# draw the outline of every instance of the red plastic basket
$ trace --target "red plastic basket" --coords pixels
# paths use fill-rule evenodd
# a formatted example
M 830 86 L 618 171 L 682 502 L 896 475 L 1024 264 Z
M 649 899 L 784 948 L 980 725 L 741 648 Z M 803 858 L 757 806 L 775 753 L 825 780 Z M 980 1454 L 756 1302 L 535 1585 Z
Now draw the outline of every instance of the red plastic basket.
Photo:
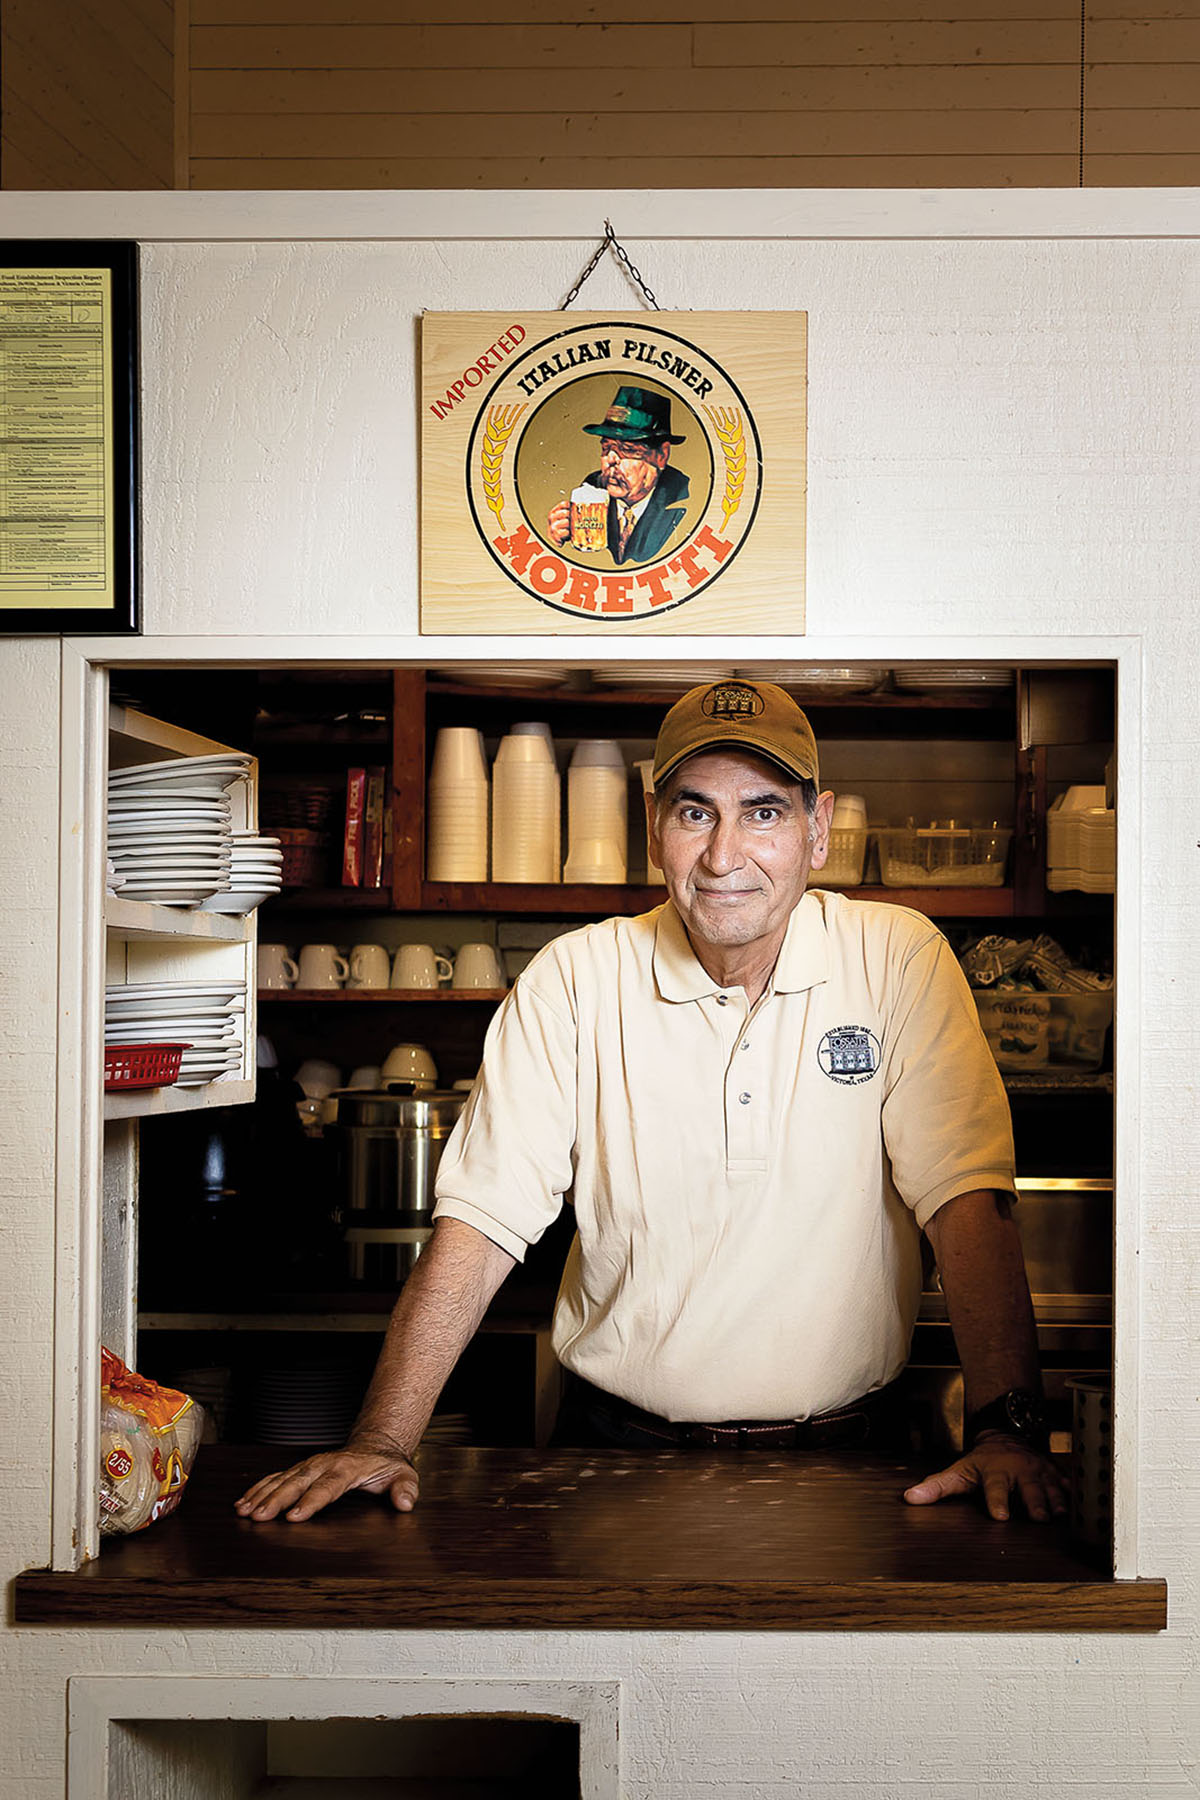
M 184 1043 L 157 1043 L 140 1045 L 106 1046 L 104 1056 L 104 1090 L 147 1088 L 175 1084 L 180 1072 L 182 1052 L 191 1046 Z

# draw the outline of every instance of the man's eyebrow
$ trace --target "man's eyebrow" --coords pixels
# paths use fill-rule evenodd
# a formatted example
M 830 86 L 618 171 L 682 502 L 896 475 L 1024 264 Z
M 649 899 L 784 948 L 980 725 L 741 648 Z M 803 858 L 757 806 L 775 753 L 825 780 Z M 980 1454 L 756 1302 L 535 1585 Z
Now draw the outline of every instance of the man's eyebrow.
M 794 804 L 790 794 L 782 791 L 768 790 L 760 794 L 740 797 L 738 804 L 744 808 L 756 808 L 767 805 L 789 807 Z M 714 804 L 713 797 L 700 791 L 685 787 L 679 787 L 671 797 L 672 804 L 682 802 L 710 806 Z

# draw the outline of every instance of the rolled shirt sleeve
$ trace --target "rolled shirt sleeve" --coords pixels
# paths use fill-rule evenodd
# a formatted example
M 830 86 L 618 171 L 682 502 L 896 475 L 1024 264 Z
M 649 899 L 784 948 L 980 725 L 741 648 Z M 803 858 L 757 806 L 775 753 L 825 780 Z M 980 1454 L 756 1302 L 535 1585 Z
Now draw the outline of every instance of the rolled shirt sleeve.
M 922 1228 L 945 1201 L 973 1189 L 994 1189 L 1014 1193 L 1014 1155 L 1010 1112 L 1003 1083 L 984 1036 L 970 990 L 948 943 L 937 933 L 911 953 L 899 973 L 890 1011 L 882 1128 L 895 1186 Z
M 555 1219 L 572 1184 L 577 1123 L 577 1030 L 566 983 L 550 981 L 561 990 L 546 996 L 526 974 L 515 985 L 488 1028 L 479 1080 L 443 1154 L 436 1179 L 434 1217 L 453 1217 L 473 1226 L 519 1261 Z

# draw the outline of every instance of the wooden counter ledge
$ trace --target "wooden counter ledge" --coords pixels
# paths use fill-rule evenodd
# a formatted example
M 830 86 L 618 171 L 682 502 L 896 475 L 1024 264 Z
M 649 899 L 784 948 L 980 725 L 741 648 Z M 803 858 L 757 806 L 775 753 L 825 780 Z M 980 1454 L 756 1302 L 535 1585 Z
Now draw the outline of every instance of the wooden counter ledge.
M 16 1619 L 20 1624 L 389 1629 L 805 1629 L 997 1631 L 1158 1630 L 1166 1625 L 1166 1587 L 1162 1581 L 1115 1582 L 1087 1561 L 1061 1526 L 992 1522 L 971 1501 L 909 1508 L 900 1494 L 926 1470 L 866 1455 L 803 1457 L 767 1451 L 730 1455 L 430 1448 L 421 1453 L 422 1501 L 415 1513 L 397 1515 L 386 1502 L 355 1494 L 305 1525 L 247 1523 L 232 1512 L 232 1501 L 254 1478 L 287 1461 L 281 1452 L 220 1446 L 203 1448 L 182 1506 L 175 1515 L 132 1537 L 105 1540 L 100 1557 L 75 1573 L 25 1572 L 15 1583 Z

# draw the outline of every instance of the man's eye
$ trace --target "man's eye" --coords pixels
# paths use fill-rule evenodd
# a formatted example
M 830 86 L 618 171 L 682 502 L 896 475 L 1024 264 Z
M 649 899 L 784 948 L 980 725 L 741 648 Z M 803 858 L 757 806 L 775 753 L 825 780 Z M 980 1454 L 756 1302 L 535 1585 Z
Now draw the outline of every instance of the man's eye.
M 779 809 L 775 807 L 765 806 L 754 810 L 751 816 L 754 824 L 765 825 L 774 824 L 780 818 Z
M 689 824 L 701 824 L 705 822 L 708 816 L 703 808 L 696 806 L 686 806 L 681 809 L 679 816 L 682 822 Z

